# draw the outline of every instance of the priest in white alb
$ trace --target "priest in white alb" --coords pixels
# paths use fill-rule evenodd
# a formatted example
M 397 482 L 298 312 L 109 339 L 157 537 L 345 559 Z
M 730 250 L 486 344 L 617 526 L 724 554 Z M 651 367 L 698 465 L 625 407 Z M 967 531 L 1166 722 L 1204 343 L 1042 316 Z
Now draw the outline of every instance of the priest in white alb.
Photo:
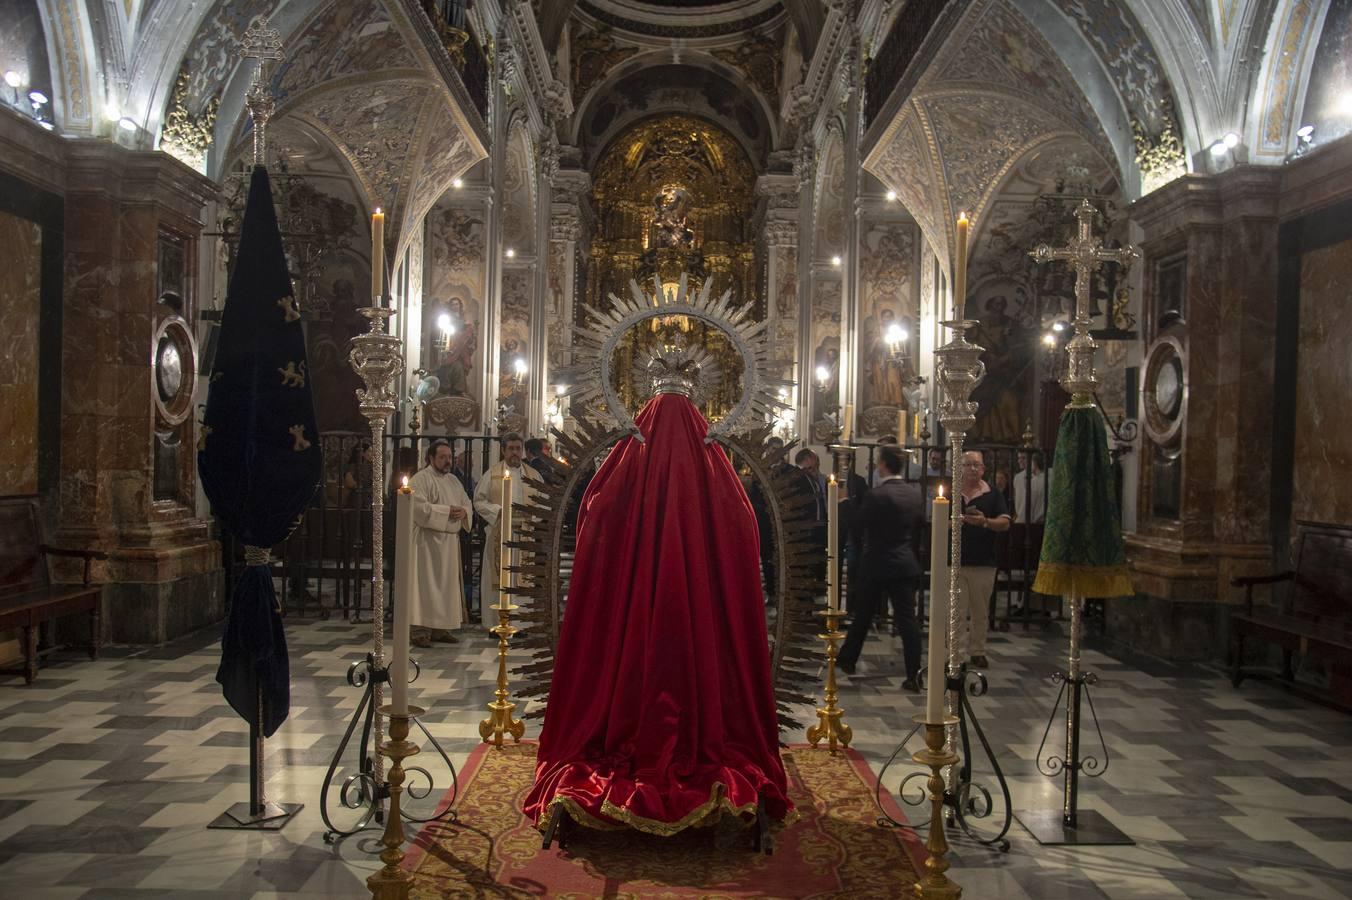
M 427 647 L 433 639 L 454 643 L 452 632 L 462 626 L 464 619 L 464 596 L 462 575 L 460 534 L 470 530 L 473 520 L 473 506 L 459 478 L 452 472 L 453 453 L 449 442 L 440 439 L 433 442 L 426 455 L 426 465 L 411 479 L 414 501 L 413 517 L 416 577 L 410 593 L 410 620 L 413 644 Z
M 520 435 L 509 432 L 500 439 L 502 457 L 480 480 L 475 490 L 474 509 L 485 521 L 486 530 L 482 572 L 480 576 L 481 594 L 481 618 L 484 625 L 490 629 L 498 624 L 497 615 L 489 611 L 490 606 L 497 605 L 500 587 L 499 526 L 502 509 L 502 485 L 504 473 L 510 471 L 512 503 L 515 507 L 535 497 L 538 491 L 530 483 L 542 484 L 542 478 L 536 470 L 523 462 L 524 442 Z M 519 514 L 514 521 L 521 521 Z

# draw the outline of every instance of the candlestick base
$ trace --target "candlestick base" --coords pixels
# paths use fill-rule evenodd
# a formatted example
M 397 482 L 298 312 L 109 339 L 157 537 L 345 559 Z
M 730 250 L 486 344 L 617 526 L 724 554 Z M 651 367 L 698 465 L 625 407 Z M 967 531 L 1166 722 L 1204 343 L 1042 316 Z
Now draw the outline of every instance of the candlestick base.
M 951 865 L 947 858 L 948 844 L 945 832 L 945 818 L 942 814 L 944 803 L 944 780 L 941 771 L 946 767 L 955 765 L 959 760 L 958 753 L 944 748 L 947 728 L 957 725 L 957 718 L 949 715 L 941 722 L 927 722 L 923 714 L 912 717 L 918 728 L 924 728 L 926 747 L 912 755 L 913 761 L 932 770 L 927 785 L 932 810 L 926 847 L 930 855 L 925 863 L 925 873 L 914 887 L 914 896 L 934 900 L 958 900 L 962 894 L 962 888 L 950 880 L 946 874 Z
M 405 776 L 403 760 L 419 753 L 420 749 L 417 744 L 407 740 L 411 718 L 425 714 L 425 710 L 411 706 L 405 711 L 396 711 L 387 704 L 378 711 L 387 718 L 390 738 L 379 746 L 379 752 L 392 761 L 387 778 L 390 809 L 381 843 L 386 847 L 379 856 L 384 865 L 382 869 L 368 877 L 367 881 L 373 900 L 408 900 L 411 887 L 410 875 L 401 867 L 405 854 L 402 847 L 405 838 L 401 813 L 401 801 Z
M 510 637 L 520 630 L 510 624 L 510 613 L 520 608 L 503 599 L 496 605 L 488 608 L 497 611 L 500 623 L 490 631 L 499 637 L 497 687 L 494 700 L 486 704 L 491 714 L 479 724 L 479 732 L 484 743 L 491 743 L 499 749 L 503 746 L 504 736 L 510 735 L 514 742 L 519 742 L 524 735 L 525 727 L 523 721 L 512 716 L 517 704 L 508 700 L 507 655 Z
M 824 694 L 825 705 L 817 709 L 819 723 L 806 729 L 807 740 L 815 748 L 822 740 L 826 740 L 830 752 L 834 753 L 838 745 L 848 747 L 852 738 L 852 728 L 842 721 L 844 710 L 837 706 L 836 660 L 838 652 L 838 644 L 847 636 L 840 629 L 840 622 L 845 616 L 845 612 L 830 609 L 817 612 L 826 619 L 826 631 L 817 636 L 826 642 L 827 671 Z

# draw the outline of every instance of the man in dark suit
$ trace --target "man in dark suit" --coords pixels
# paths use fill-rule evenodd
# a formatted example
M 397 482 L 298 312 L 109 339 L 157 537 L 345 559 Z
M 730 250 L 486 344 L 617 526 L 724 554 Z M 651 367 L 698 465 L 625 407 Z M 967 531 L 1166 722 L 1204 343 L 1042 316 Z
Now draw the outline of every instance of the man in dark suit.
M 900 476 L 902 461 L 894 448 L 886 447 L 879 452 L 877 463 L 882 477 L 880 483 L 866 495 L 860 507 L 858 522 L 864 537 L 858 610 L 852 610 L 852 620 L 836 665 L 847 674 L 854 674 L 863 645 L 874 616 L 884 609 L 883 605 L 890 598 L 896 623 L 902 638 L 905 673 L 903 688 L 913 693 L 919 691 L 918 675 L 921 663 L 921 633 L 916 619 L 915 592 L 921 573 L 914 546 L 923 521 L 924 504 L 918 487 L 906 483 Z

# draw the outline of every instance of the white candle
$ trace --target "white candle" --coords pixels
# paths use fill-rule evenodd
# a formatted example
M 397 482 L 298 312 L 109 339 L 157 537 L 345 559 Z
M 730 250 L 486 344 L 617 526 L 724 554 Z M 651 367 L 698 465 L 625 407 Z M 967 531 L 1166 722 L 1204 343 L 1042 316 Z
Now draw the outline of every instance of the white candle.
M 957 320 L 963 320 L 965 311 L 969 221 L 966 212 L 961 212 L 957 221 L 956 238 L 956 259 L 954 277 L 954 302 Z
M 499 606 L 508 606 L 508 598 L 506 591 L 511 585 L 511 576 L 509 569 L 511 552 L 506 542 L 510 540 L 512 527 L 512 478 L 509 469 L 505 468 L 502 483 L 501 509 L 499 535 L 499 548 L 500 564 L 499 583 L 500 587 Z
M 845 404 L 842 421 L 842 433 L 840 438 L 841 444 L 846 444 L 850 443 L 852 432 L 852 422 L 854 409 L 853 404 Z
M 384 245 L 384 231 L 385 215 L 381 209 L 377 207 L 372 216 L 372 252 L 371 293 L 373 298 L 383 296 L 385 246 Z
M 839 609 L 839 587 L 838 583 L 839 531 L 838 511 L 839 499 L 839 485 L 833 473 L 828 477 L 827 494 L 828 550 L 827 584 L 829 609 L 834 611 Z
M 950 503 L 943 495 L 943 488 L 940 484 L 939 494 L 933 502 L 930 562 L 930 602 L 928 628 L 928 665 L 926 722 L 933 724 L 942 723 L 944 719 L 945 671 L 945 641 L 944 624 L 947 618 L 947 597 L 949 585 L 948 554 L 950 527 Z
M 905 409 L 899 409 L 897 414 L 896 435 L 897 443 L 904 446 L 907 442 L 906 417 Z
M 413 581 L 415 577 L 415 557 L 413 527 L 413 490 L 408 483 L 408 478 L 404 477 L 396 498 L 395 581 L 394 604 L 394 647 L 390 667 L 391 692 L 393 712 L 400 715 L 406 714 L 408 709 L 408 679 L 410 644 L 410 618 Z

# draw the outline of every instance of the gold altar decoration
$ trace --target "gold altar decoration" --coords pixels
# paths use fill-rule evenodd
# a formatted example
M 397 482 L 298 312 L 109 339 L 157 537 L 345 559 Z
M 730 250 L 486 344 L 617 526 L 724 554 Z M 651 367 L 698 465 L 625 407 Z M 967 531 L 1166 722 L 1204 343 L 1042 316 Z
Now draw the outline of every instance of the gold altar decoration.
M 426 711 L 422 708 L 411 706 L 403 713 L 398 712 L 389 704 L 379 710 L 389 720 L 389 740 L 380 743 L 379 753 L 392 761 L 387 778 L 390 805 L 386 816 L 385 829 L 380 842 L 385 847 L 379 857 L 384 864 L 383 868 L 366 878 L 373 900 L 409 900 L 411 885 L 410 875 L 401 866 L 406 853 L 401 849 L 405 839 L 401 806 L 405 773 L 402 760 L 420 753 L 419 745 L 407 740 L 411 718 L 422 717 Z
M 597 227 L 590 248 L 590 269 L 585 306 L 606 310 L 609 294 L 627 295 L 631 279 L 638 282 L 657 305 L 656 291 L 674 292 L 683 273 L 691 293 L 699 292 L 710 281 L 713 297 L 729 290 L 743 304 L 751 304 L 755 319 L 763 319 L 751 218 L 755 208 L 755 172 L 745 151 L 730 133 L 710 122 L 684 115 L 667 115 L 639 121 L 616 137 L 602 155 L 596 169 L 593 193 Z M 633 367 L 679 335 L 704 348 L 724 375 L 722 388 L 705 399 L 701 410 L 712 423 L 727 413 L 740 397 L 741 360 L 735 348 L 717 329 L 682 316 L 655 318 L 630 331 L 611 363 L 622 401 L 634 414 L 651 395 L 646 378 L 634 378 Z
M 838 609 L 828 609 L 817 613 L 825 618 L 827 623 L 825 632 L 818 635 L 826 644 L 826 677 L 824 695 L 825 705 L 817 708 L 818 724 L 807 728 L 806 735 L 809 742 L 814 748 L 823 740 L 827 741 L 828 750 L 834 754 L 838 745 L 848 747 L 852 738 L 852 728 L 842 722 L 844 711 L 836 705 L 838 697 L 837 691 L 836 664 L 839 643 L 847 636 L 840 628 L 840 621 L 846 614 Z
M 498 624 L 490 630 L 499 639 L 497 680 L 494 700 L 487 703 L 491 714 L 480 722 L 479 729 L 482 740 L 499 748 L 503 747 L 504 735 L 509 735 L 518 743 L 524 735 L 524 723 L 513 716 L 516 704 L 509 699 L 507 660 L 510 638 L 520 630 L 510 624 L 510 615 L 520 608 L 511 602 L 511 597 L 517 588 L 512 557 L 511 543 L 514 536 L 511 476 L 509 468 L 504 473 L 500 481 L 501 510 L 499 522 L 500 563 L 498 604 L 487 608 L 497 612 Z

